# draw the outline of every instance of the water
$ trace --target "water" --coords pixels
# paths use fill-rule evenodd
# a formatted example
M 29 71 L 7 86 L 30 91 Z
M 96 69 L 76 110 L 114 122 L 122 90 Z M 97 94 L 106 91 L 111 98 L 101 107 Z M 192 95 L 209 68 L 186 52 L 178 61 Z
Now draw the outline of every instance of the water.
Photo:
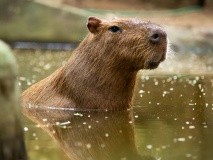
M 23 116 L 25 134 L 28 151 L 31 160 L 68 160 L 72 159 L 77 160 L 92 160 L 107 159 L 111 160 L 118 159 L 124 160 L 129 159 L 140 159 L 149 160 L 153 159 L 170 160 L 213 160 L 213 154 L 212 150 L 213 140 L 213 64 L 213 57 L 209 54 L 197 54 L 189 53 L 187 54 L 177 55 L 173 58 L 169 59 L 164 63 L 155 71 L 142 71 L 138 77 L 138 84 L 135 91 L 135 97 L 133 111 L 106 112 L 84 111 L 62 111 L 46 109 L 36 109 L 35 115 L 37 124 L 28 119 Z M 66 63 L 66 61 L 71 54 L 69 51 L 64 51 L 16 50 L 16 56 L 20 66 L 20 85 L 23 90 L 50 74 L 57 68 Z

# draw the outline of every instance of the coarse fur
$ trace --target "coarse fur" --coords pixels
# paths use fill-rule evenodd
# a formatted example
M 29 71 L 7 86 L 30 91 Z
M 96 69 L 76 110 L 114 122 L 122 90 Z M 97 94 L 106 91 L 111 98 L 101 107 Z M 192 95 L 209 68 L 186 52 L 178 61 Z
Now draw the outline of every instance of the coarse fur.
M 126 19 L 100 20 L 94 17 L 90 17 L 87 26 L 90 32 L 75 50 L 67 63 L 45 79 L 32 86 L 22 94 L 22 104 L 24 105 L 33 104 L 31 105 L 47 106 L 63 108 L 73 108 L 119 110 L 129 108 L 132 103 L 134 89 L 137 77 L 137 72 L 141 69 L 154 69 L 166 58 L 167 46 L 167 39 L 165 31 L 159 26 L 151 22 L 148 22 L 132 18 Z M 150 37 L 157 33 L 160 38 L 159 41 L 155 43 L 150 41 Z M 114 25 L 120 29 L 115 32 L 110 28 Z

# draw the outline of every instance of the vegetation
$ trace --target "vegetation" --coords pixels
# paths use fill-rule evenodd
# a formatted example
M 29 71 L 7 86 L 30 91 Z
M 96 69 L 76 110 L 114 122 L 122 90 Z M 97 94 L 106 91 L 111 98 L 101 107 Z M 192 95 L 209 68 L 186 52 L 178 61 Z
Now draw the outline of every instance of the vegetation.
M 0 23 L 1 29 L 0 38 L 7 41 L 41 41 L 52 42 L 57 40 L 59 42 L 76 42 L 82 39 L 87 32 L 85 25 L 81 25 L 86 23 L 86 18 L 78 16 L 68 13 L 66 13 L 57 9 L 50 8 L 45 6 L 30 2 L 24 4 L 20 7 L 20 11 L 13 17 L 13 20 L 9 21 L 1 18 Z

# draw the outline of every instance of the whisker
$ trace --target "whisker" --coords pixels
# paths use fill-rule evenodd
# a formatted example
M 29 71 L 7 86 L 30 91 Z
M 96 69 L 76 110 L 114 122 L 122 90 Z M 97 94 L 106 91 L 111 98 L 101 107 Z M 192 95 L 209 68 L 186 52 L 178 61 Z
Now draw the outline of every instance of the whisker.
M 141 42 L 145 40 L 143 39 L 139 39 L 138 42 L 139 43 L 141 44 L 136 45 L 138 46 L 133 47 L 133 49 L 136 49 L 145 45 L 140 43 Z
M 162 24 L 160 25 L 164 26 L 165 26 L 165 25 L 167 22 L 169 18 L 167 17 L 166 17 L 162 20 Z
M 176 59 L 176 56 L 174 55 L 178 54 L 173 50 L 171 46 L 172 46 L 172 43 L 170 42 L 168 42 L 167 51 L 167 57 L 171 59 Z
M 149 45 L 148 47 L 143 49 L 143 52 L 147 52 L 148 49 L 149 51 L 151 47 Z

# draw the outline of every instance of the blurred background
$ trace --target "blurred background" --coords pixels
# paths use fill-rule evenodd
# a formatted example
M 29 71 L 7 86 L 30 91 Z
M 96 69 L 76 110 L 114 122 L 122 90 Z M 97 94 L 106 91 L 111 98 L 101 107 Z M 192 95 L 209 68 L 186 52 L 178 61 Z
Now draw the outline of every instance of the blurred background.
M 212 136 L 213 132 L 213 92 L 212 88 L 213 84 L 213 0 L 118 0 L 0 0 L 0 38 L 10 44 L 15 54 L 19 67 L 19 86 L 24 90 L 35 83 L 46 77 L 58 68 L 66 63 L 72 52 L 88 33 L 86 25 L 88 16 L 94 16 L 104 19 L 110 19 L 114 17 L 136 17 L 145 20 L 151 20 L 161 25 L 166 30 L 172 48 L 169 52 L 168 59 L 164 62 L 155 71 L 142 71 L 139 75 L 139 83 L 135 91 L 134 114 L 136 142 L 140 155 L 149 155 L 167 160 L 175 159 L 182 160 L 194 159 L 203 160 L 212 160 L 213 155 L 212 150 L 213 140 Z M 23 117 L 27 148 L 29 156 L 32 160 L 67 160 L 69 159 L 61 150 L 59 145 L 45 132 L 27 118 Z
M 190 53 L 197 56 L 190 61 L 198 60 L 199 62 L 197 55 L 212 53 L 213 47 L 213 0 L 178 0 L 180 1 L 172 0 L 98 0 L 0 0 L 0 38 L 10 44 L 13 48 L 20 49 L 33 49 L 70 50 L 74 49 L 77 45 L 85 36 L 88 33 L 86 25 L 88 16 L 95 16 L 104 19 L 110 19 L 114 17 L 136 17 L 141 19 L 154 21 L 164 27 L 168 34 L 169 40 L 172 46 L 172 50 L 176 53 L 175 58 L 186 53 Z M 185 63 L 181 69 L 179 64 L 174 66 L 170 73 L 180 70 L 192 73 Z M 201 65 L 199 69 L 193 68 L 197 72 L 206 72 L 208 67 L 202 62 L 197 63 Z M 184 64 L 185 57 L 180 61 Z
M 135 17 L 152 20 L 159 23 L 163 26 L 172 26 L 176 28 L 197 29 L 207 36 L 207 37 L 212 35 L 213 1 L 209 0 L 178 0 L 180 1 L 172 0 L 33 0 L 0 0 L 0 38 L 8 42 L 28 41 L 35 42 L 54 42 L 79 43 L 88 31 L 85 26 L 88 16 L 96 16 L 102 18 L 109 19 L 116 16 L 119 17 Z

